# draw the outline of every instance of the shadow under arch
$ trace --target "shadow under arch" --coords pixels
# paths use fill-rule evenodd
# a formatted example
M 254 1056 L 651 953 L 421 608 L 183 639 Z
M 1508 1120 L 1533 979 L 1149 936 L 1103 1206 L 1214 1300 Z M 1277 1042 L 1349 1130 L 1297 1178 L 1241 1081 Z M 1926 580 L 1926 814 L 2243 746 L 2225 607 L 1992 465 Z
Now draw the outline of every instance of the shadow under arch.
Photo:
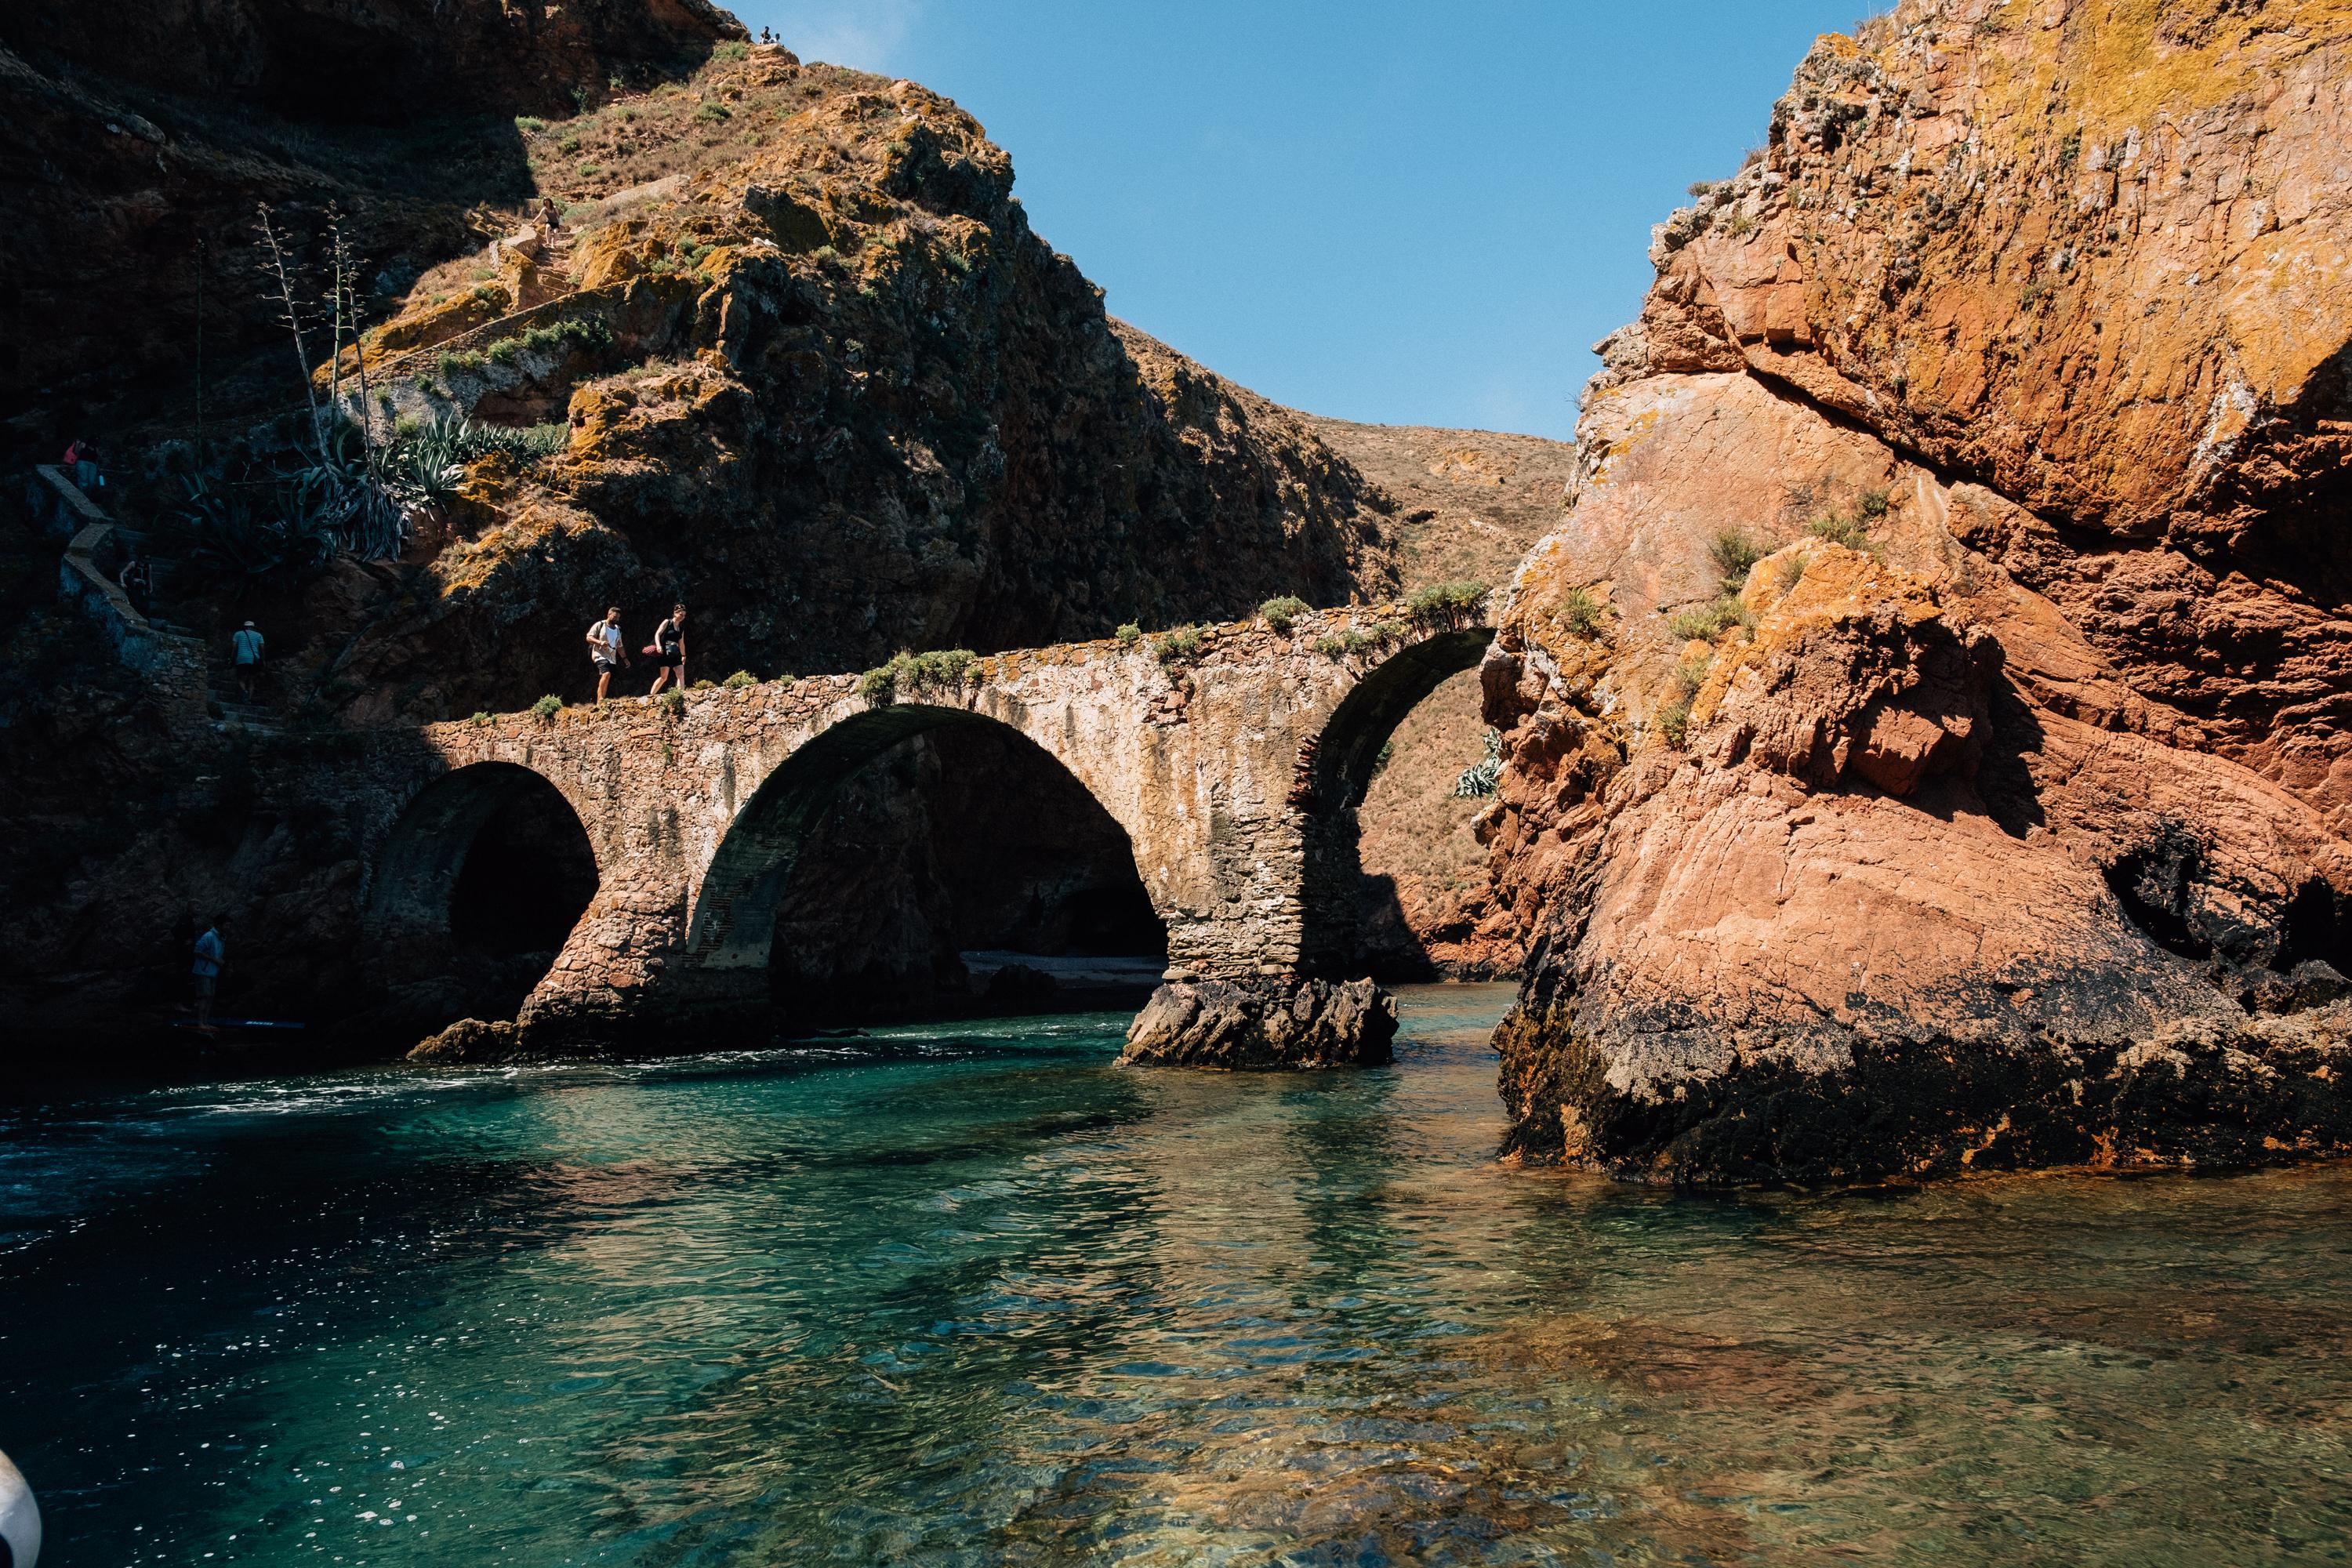
M 418 793 L 397 817 L 377 858 L 366 909 L 380 972 L 396 984 L 438 976 L 477 1008 L 514 1003 L 496 1015 L 508 1017 L 550 966 L 597 890 L 602 875 L 591 837 L 569 800 L 542 773 L 505 762 L 479 762 L 444 773 Z
M 1379 767 L 1381 751 L 1399 724 L 1446 679 L 1480 663 L 1494 637 L 1491 627 L 1478 626 L 1443 632 L 1400 651 L 1365 676 L 1339 703 L 1318 737 L 1306 809 L 1302 962 L 1309 973 L 1337 977 L 1354 971 L 1360 961 L 1360 935 L 1366 913 L 1357 813 Z
M 902 702 L 857 713 L 826 729 L 783 760 L 736 813 L 703 879 L 689 916 L 687 947 L 698 986 L 747 1002 L 772 979 L 787 909 L 825 897 L 844 870 L 831 815 L 838 805 L 866 794 L 845 786 L 909 742 L 927 736 L 938 742 L 930 765 L 970 766 L 974 753 L 1011 763 L 998 779 L 965 773 L 954 782 L 996 794 L 996 804 L 1018 811 L 1033 797 L 1080 814 L 1063 838 L 1048 837 L 1056 853 L 1084 838 L 1107 853 L 1119 882 L 1132 881 L 1131 895 L 1164 952 L 1164 917 L 1150 904 L 1128 830 L 1056 755 L 1001 718 L 961 709 Z M 871 891 L 877 900 L 904 896 L 877 866 Z M 950 999 L 901 998 L 910 1014 Z M 957 833 L 986 836 L 986 813 L 978 826 L 958 826 Z M 803 870 L 821 880 L 796 890 L 793 878 Z M 1087 947 L 1047 947 L 1040 952 L 1085 953 Z M 800 1003 L 776 1003 L 803 1022 Z M 946 872 L 960 897 L 974 891 Z M 941 822 L 961 823 L 945 805 Z M 790 918 L 806 921 L 805 906 Z

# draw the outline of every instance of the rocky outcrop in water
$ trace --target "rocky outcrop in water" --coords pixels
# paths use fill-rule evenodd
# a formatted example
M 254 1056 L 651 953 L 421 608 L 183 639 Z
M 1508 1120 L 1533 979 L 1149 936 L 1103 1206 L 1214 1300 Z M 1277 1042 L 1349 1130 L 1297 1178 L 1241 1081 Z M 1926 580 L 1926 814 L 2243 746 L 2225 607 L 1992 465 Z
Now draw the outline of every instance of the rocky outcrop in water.
M 1774 113 L 1769 147 L 1656 232 L 1657 279 L 1639 321 L 1610 339 L 1582 410 L 1573 513 L 1522 565 L 1484 687 L 1509 760 L 1486 831 L 1504 899 L 1534 935 L 1530 980 L 1499 1039 L 1517 1151 L 1685 1182 L 1858 1178 L 2023 1165 L 2242 1163 L 2347 1148 L 2345 973 L 2352 971 L 2347 504 L 2352 298 L 2328 281 L 2352 234 L 2340 153 L 2352 116 L 2352 14 L 2331 5 L 2194 3 L 2123 17 L 2091 5 L 1914 0 L 1850 38 L 1824 37 Z
M 1370 980 L 1339 983 L 1310 979 L 1249 984 L 1222 981 L 1175 982 L 1160 986 L 1130 1026 L 1119 1064 L 1265 1070 L 1387 1065 L 1399 1020 L 1394 998 Z

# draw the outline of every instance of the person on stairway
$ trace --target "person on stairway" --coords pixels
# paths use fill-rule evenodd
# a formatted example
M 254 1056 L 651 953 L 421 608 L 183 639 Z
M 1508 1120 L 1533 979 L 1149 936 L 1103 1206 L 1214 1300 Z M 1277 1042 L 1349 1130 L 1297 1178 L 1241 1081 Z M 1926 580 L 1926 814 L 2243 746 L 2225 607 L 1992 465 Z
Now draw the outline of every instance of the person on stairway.
M 150 597 L 152 590 L 152 574 L 146 560 L 133 547 L 130 552 L 118 578 L 119 584 L 135 609 L 143 616 L 151 615 Z
M 69 444 L 63 456 L 62 465 L 71 475 L 76 484 L 93 500 L 103 483 L 99 449 L 86 437 L 78 437 Z
M 241 698 L 247 703 L 254 702 L 265 649 L 265 638 L 249 618 L 232 637 L 233 667 Z

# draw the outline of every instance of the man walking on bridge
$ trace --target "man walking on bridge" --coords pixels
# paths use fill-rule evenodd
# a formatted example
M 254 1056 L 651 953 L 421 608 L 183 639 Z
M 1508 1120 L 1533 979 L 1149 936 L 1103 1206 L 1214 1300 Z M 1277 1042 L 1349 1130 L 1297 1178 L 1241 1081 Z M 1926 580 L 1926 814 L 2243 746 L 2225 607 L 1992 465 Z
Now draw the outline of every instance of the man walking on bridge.
M 620 608 L 612 605 L 601 620 L 592 624 L 585 636 L 598 676 L 596 700 L 599 706 L 605 701 L 611 679 L 615 669 L 629 663 L 619 626 Z

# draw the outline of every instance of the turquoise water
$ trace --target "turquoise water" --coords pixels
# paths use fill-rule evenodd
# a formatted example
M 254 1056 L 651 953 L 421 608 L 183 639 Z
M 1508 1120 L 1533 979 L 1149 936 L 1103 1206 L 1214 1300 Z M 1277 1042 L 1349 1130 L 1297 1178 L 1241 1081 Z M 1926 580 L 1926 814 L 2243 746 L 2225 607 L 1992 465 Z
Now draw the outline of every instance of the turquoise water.
M 1508 997 L 1496 986 L 1412 991 L 1396 1069 L 1275 1079 L 1111 1069 L 1121 1018 L 1067 1018 L 895 1031 L 824 1059 L 725 1056 L 623 1068 L 364 1072 L 71 1098 L 0 1110 L 0 1436 L 43 1494 L 56 1564 L 1477 1563 L 2310 1563 L 2352 1557 L 2346 1468 L 2352 1429 L 2352 1176 L 2339 1169 L 2203 1181 L 2005 1180 L 1901 1195 L 1682 1197 L 1494 1164 L 1500 1123 L 1486 1031 Z

